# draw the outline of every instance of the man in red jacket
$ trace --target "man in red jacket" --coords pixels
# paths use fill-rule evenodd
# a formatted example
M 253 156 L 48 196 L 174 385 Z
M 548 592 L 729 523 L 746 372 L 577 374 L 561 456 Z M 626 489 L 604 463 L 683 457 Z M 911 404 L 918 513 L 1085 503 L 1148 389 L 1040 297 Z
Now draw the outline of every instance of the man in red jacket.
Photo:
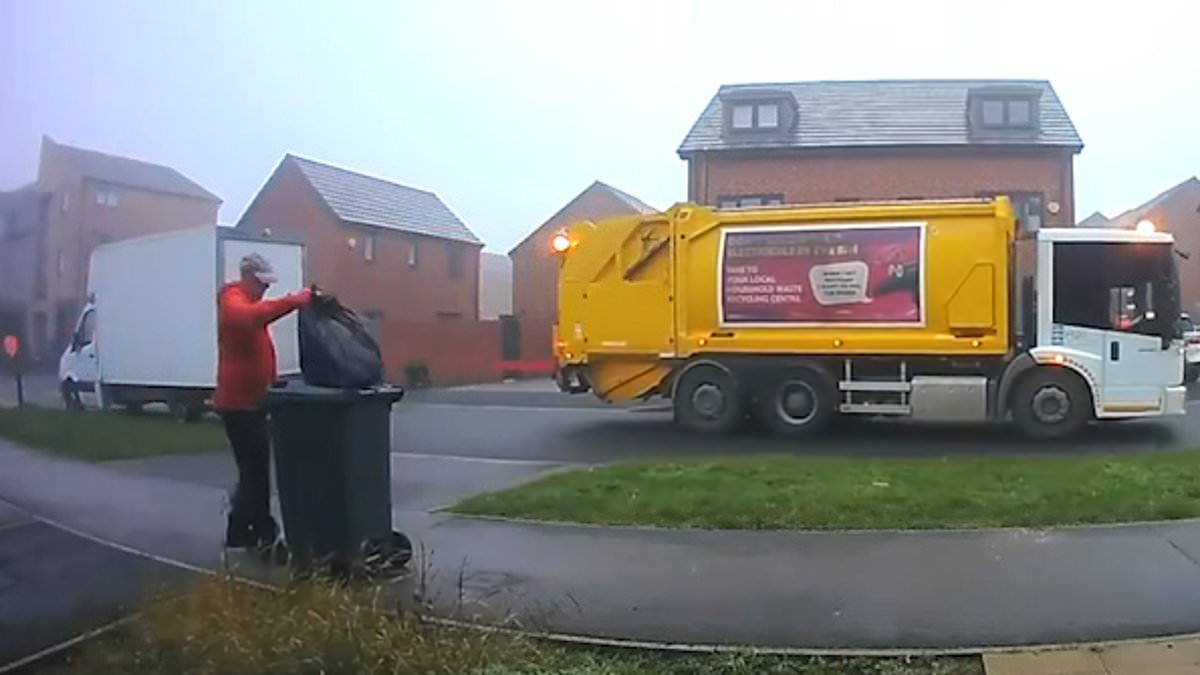
M 263 295 L 276 279 L 271 265 L 259 254 L 251 254 L 242 259 L 240 266 L 241 280 L 225 285 L 218 295 L 218 374 L 213 406 L 222 418 L 238 469 L 239 476 L 227 525 L 226 547 L 273 547 L 279 539 L 278 527 L 270 512 L 270 444 L 266 413 L 260 407 L 267 390 L 276 380 L 276 353 L 268 328 L 271 323 L 307 304 L 313 292 L 308 290 L 276 299 L 264 300 Z

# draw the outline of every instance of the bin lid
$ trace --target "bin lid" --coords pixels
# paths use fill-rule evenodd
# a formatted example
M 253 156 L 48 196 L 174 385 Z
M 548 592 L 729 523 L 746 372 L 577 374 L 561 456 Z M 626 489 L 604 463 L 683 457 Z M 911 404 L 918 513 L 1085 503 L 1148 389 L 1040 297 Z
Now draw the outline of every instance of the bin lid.
M 343 404 L 348 405 L 357 403 L 385 401 L 392 404 L 403 398 L 405 391 L 402 387 L 395 385 L 384 385 L 356 390 L 350 390 L 313 386 L 298 380 L 289 380 L 282 386 L 276 385 L 269 388 L 263 405 L 268 408 L 286 405 L 309 404 Z

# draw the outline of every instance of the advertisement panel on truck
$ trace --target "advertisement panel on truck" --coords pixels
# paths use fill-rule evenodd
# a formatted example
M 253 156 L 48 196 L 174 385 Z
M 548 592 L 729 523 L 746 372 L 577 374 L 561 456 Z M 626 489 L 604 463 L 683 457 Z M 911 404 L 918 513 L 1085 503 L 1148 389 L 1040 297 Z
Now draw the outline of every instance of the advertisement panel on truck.
M 727 229 L 722 231 L 718 296 L 722 326 L 923 326 L 925 320 L 924 223 L 876 223 L 859 225 L 821 226 L 780 226 Z

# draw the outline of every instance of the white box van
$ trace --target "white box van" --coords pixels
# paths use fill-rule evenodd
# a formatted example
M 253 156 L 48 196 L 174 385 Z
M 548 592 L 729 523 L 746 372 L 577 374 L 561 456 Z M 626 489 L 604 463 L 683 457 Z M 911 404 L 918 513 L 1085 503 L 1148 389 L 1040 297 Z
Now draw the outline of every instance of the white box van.
M 91 256 L 88 281 L 88 302 L 80 314 L 72 340 L 59 361 L 59 384 L 67 407 L 82 407 L 85 397 L 94 396 L 100 408 L 115 405 L 138 408 L 148 403 L 166 403 L 182 420 L 201 417 L 214 390 L 217 366 L 217 295 L 221 285 L 239 278 L 239 262 L 246 254 L 259 253 L 274 266 L 279 280 L 267 293 L 268 298 L 298 291 L 305 286 L 305 252 L 301 243 L 246 236 L 231 228 L 214 225 L 116 242 L 98 247 Z M 282 376 L 300 372 L 296 314 L 291 314 L 270 327 L 277 349 L 278 371 Z

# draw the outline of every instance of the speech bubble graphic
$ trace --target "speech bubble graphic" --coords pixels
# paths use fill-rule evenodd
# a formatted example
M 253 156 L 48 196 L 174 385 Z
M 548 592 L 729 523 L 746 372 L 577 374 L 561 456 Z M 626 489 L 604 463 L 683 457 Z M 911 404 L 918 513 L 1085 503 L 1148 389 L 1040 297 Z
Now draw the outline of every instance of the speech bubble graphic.
M 809 280 L 814 298 L 822 306 L 839 305 L 870 302 L 867 293 L 869 272 L 868 265 L 862 261 L 847 261 L 813 266 L 809 271 Z

